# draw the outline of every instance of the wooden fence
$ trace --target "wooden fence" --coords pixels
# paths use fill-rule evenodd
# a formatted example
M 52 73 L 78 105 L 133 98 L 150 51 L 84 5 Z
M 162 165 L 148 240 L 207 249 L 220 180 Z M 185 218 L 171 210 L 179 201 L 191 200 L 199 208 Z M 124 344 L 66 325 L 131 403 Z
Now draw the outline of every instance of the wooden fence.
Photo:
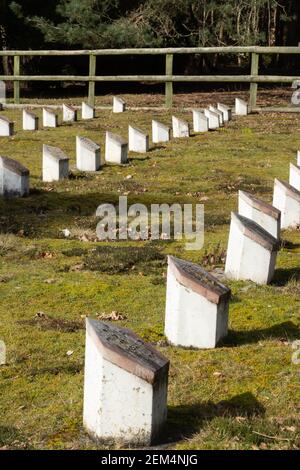
M 52 50 L 46 51 L 0 51 L 0 56 L 14 56 L 14 71 L 13 75 L 0 76 L 0 80 L 14 82 L 14 104 L 20 104 L 20 82 L 45 81 L 80 81 L 89 83 L 88 100 L 91 105 L 95 105 L 95 82 L 150 82 L 165 83 L 165 107 L 172 107 L 173 99 L 173 83 L 177 82 L 244 83 L 250 83 L 250 106 L 253 111 L 256 107 L 258 83 L 292 83 L 300 78 L 299 76 L 287 76 L 259 75 L 259 57 L 263 54 L 300 54 L 300 47 L 254 47 L 222 47 L 168 48 L 120 49 L 87 50 L 69 51 Z M 247 54 L 251 56 L 251 70 L 250 75 L 173 75 L 173 58 L 178 54 Z M 96 62 L 98 56 L 122 56 L 125 55 L 165 55 L 165 74 L 161 75 L 100 76 L 96 75 Z M 84 76 L 58 75 L 43 76 L 39 75 L 22 75 L 21 58 L 34 56 L 89 56 L 89 74 Z

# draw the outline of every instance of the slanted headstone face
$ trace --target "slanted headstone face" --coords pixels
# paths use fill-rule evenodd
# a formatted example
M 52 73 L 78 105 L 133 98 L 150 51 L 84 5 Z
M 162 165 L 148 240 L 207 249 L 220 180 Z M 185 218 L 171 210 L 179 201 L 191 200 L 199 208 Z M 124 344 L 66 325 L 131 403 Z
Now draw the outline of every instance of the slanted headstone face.
M 217 105 L 217 109 L 223 113 L 223 117 L 225 122 L 228 122 L 232 120 L 232 111 L 230 107 L 221 103 L 218 103 Z
M 95 111 L 94 107 L 90 105 L 87 103 L 83 102 L 82 105 L 82 119 L 94 119 L 95 117 Z
M 30 174 L 28 169 L 18 162 L 7 157 L 0 156 L 0 194 L 7 197 L 21 197 L 29 195 L 29 178 Z
M 220 119 L 219 115 L 207 109 L 205 109 L 204 112 L 205 115 L 208 119 L 209 125 L 209 129 L 211 130 L 215 130 L 219 128 L 220 126 Z
M 0 104 L 5 104 L 6 102 L 6 84 L 5 82 L 0 80 Z
M 126 104 L 124 100 L 118 97 L 113 97 L 113 112 L 116 113 L 121 113 L 125 111 L 126 109 Z
M 154 120 L 152 120 L 152 139 L 153 143 L 157 143 L 166 142 L 170 140 L 170 136 L 171 130 L 168 126 L 164 124 Z
M 61 149 L 52 146 L 44 145 L 43 148 L 43 182 L 50 182 L 57 181 L 68 178 L 69 174 L 69 159 L 64 153 Z
M 300 166 L 297 166 L 291 163 L 290 165 L 290 169 L 289 182 L 291 186 L 292 186 L 299 191 L 300 191 Z
M 173 136 L 175 138 L 181 138 L 188 137 L 190 136 L 189 125 L 187 122 L 174 116 L 172 116 L 172 120 Z
M 76 162 L 77 168 L 81 171 L 96 171 L 100 169 L 101 165 L 101 155 L 100 146 L 91 140 L 90 139 L 77 136 L 76 139 Z
M 24 109 L 23 112 L 23 130 L 27 130 L 34 131 L 38 130 L 38 122 L 39 124 L 38 116 L 37 116 L 32 112 L 28 110 Z
M 197 265 L 180 259 L 169 256 L 168 261 L 167 294 L 166 304 L 165 333 L 167 338 L 172 344 L 185 347 L 204 348 L 215 348 L 220 339 L 227 335 L 228 329 L 228 316 L 230 293 L 230 289 L 221 284 L 216 278 Z
M 108 162 L 118 164 L 126 164 L 128 160 L 128 144 L 123 138 L 118 135 L 114 134 L 110 132 L 107 132 L 106 135 L 105 159 L 107 163 Z
M 141 130 L 135 127 L 129 126 L 129 142 L 128 140 L 129 147 L 129 151 L 144 153 L 148 152 L 149 150 L 149 136 L 146 134 Z
M 194 132 L 207 132 L 209 129 L 209 124 L 208 119 L 201 110 L 194 109 L 192 112 L 193 112 L 193 126 Z
M 247 104 L 244 100 L 237 98 L 235 100 L 235 114 L 240 116 L 244 116 L 248 115 L 249 111 L 249 109 L 248 102 Z
M 6 346 L 3 340 L 0 340 L 0 366 L 5 365 L 6 365 Z
M 209 106 L 209 110 L 213 112 L 219 116 L 219 120 L 221 128 L 223 125 L 224 127 L 224 117 L 223 112 L 219 110 L 215 107 L 213 106 Z
M 12 136 L 14 133 L 14 123 L 4 116 L 0 116 L 0 136 L 6 137 L 8 136 Z
M 63 104 L 63 121 L 66 122 L 73 122 L 77 121 L 77 110 L 70 106 Z
M 274 185 L 273 204 L 277 209 L 281 211 L 281 229 L 296 228 L 300 223 L 300 192 L 289 184 L 280 180 L 275 179 Z
M 150 445 L 159 433 L 167 415 L 167 390 L 169 361 L 152 347 L 144 342 L 129 330 L 87 318 L 86 325 L 86 338 L 83 421 L 86 429 L 91 436 L 99 440 L 116 440 L 130 444 Z
M 228 278 L 239 280 L 249 280 L 259 284 L 266 284 L 270 283 L 273 277 L 275 268 L 277 253 L 279 249 L 279 242 L 259 225 L 253 221 L 236 213 L 232 213 L 225 269 L 225 273 Z
M 239 191 L 239 214 L 252 220 L 262 227 L 265 230 L 278 240 L 280 239 L 281 217 L 280 211 L 271 205 L 259 199 L 248 193 L 243 191 Z
M 58 125 L 58 117 L 55 111 L 55 110 L 48 108 L 43 108 L 43 127 L 45 127 L 56 128 Z

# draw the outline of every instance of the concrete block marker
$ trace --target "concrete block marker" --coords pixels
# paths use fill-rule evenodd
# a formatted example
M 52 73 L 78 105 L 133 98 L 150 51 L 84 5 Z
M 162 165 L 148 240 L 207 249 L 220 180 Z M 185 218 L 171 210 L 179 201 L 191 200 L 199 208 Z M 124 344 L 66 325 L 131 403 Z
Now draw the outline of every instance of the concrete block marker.
M 217 105 L 217 109 L 223 113 L 223 117 L 225 122 L 228 122 L 232 120 L 232 111 L 230 107 L 221 103 L 218 103 Z
M 220 119 L 219 115 L 208 109 L 205 109 L 204 112 L 205 116 L 208 118 L 208 122 L 209 130 L 215 130 L 219 128 L 220 126 Z
M 265 230 L 278 240 L 280 239 L 281 217 L 281 213 L 278 209 L 271 205 L 255 197 L 251 194 L 243 191 L 239 191 L 239 195 L 238 208 L 239 215 L 246 217 L 252 220 L 262 227 Z
M 300 191 L 299 191 L 289 184 L 278 179 L 275 179 L 274 185 L 273 202 L 274 207 L 281 211 L 281 229 L 296 228 L 300 223 Z
M 171 128 L 166 125 L 155 120 L 152 120 L 152 139 L 153 143 L 157 143 L 166 142 L 170 140 L 171 134 Z
M 43 173 L 42 178 L 44 182 L 49 182 L 58 181 L 63 179 L 67 179 L 69 175 L 69 159 L 63 152 L 60 148 L 55 147 L 47 145 L 43 145 Z
M 28 169 L 18 162 L 7 157 L 0 156 L 0 195 L 11 197 L 21 197 L 25 196 L 29 194 L 29 178 L 30 174 Z
M 6 346 L 3 340 L 0 340 L 0 366 L 6 365 Z
M 126 109 L 126 104 L 124 100 L 118 97 L 113 97 L 113 112 L 116 113 L 121 113 L 125 111 Z
M 129 126 L 129 138 L 128 143 L 129 147 L 129 151 L 144 153 L 148 152 L 149 150 L 149 136 L 146 134 L 141 130 L 135 127 Z
M 292 186 L 299 191 L 300 191 L 300 166 L 296 165 L 295 165 L 292 163 L 290 163 L 289 183 Z
M 300 150 L 298 150 L 297 153 L 297 165 L 300 166 Z
M 123 138 L 118 135 L 114 134 L 110 132 L 106 132 L 105 158 L 106 162 L 118 164 L 123 164 L 127 163 L 128 159 L 128 143 Z
M 68 105 L 63 104 L 63 121 L 66 122 L 76 122 L 77 120 L 77 110 L 72 107 Z
M 279 241 L 272 236 L 259 225 L 253 221 L 236 213 L 232 213 L 225 269 L 225 273 L 228 278 L 239 280 L 249 280 L 259 284 L 266 284 L 270 283 L 273 277 L 274 273 L 277 255 L 279 248 Z
M 173 134 L 173 138 L 182 138 L 189 137 L 190 135 L 189 124 L 185 121 L 174 116 L 172 116 L 172 122 Z
M 209 124 L 208 119 L 201 110 L 195 109 L 193 111 L 192 109 L 193 117 L 193 128 L 194 132 L 207 132 L 209 129 Z
M 235 114 L 241 116 L 245 116 L 249 114 L 249 108 L 248 103 L 241 99 L 237 98 L 235 100 Z
M 1 106 L 6 103 L 6 83 L 4 81 L 0 80 L 0 111 L 3 107 Z
M 219 116 L 220 127 L 223 127 L 224 125 L 224 117 L 223 112 L 219 110 L 215 107 L 213 106 L 209 106 L 209 110 L 213 112 Z
M 213 276 L 197 265 L 193 263 L 169 256 L 168 263 L 165 327 L 165 335 L 171 343 L 178 346 L 200 348 L 215 348 L 220 339 L 227 335 L 228 329 L 228 316 L 230 293 L 230 289 L 223 285 Z
M 48 108 L 43 108 L 43 127 L 45 127 L 56 128 L 58 125 L 58 116 L 55 110 Z
M 4 137 L 11 136 L 14 134 L 14 122 L 10 121 L 7 117 L 3 116 L 0 116 L 0 136 Z
M 86 342 L 85 357 L 84 390 L 83 423 L 87 431 L 92 437 L 101 441 L 110 440 L 115 440 L 134 445 L 150 445 L 159 434 L 167 415 L 167 393 L 169 361 L 151 346 L 147 344 L 129 330 L 87 318 L 86 323 Z
M 76 136 L 76 164 L 77 168 L 81 171 L 96 171 L 100 169 L 101 165 L 101 153 L 100 146 L 91 140 L 87 138 Z
M 32 112 L 28 110 L 24 109 L 23 112 L 23 130 L 34 131 L 38 130 L 39 124 L 39 118 Z
M 87 103 L 83 102 L 82 105 L 82 119 L 88 120 L 89 119 L 94 119 L 95 117 L 95 111 L 94 107 L 90 105 Z

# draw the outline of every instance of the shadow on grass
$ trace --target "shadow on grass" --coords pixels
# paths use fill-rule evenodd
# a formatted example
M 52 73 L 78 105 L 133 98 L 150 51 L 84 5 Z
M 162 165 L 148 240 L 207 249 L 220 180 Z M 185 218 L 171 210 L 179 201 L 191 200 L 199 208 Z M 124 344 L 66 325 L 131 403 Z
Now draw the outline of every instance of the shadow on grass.
M 0 448 L 11 449 L 24 449 L 29 448 L 27 443 L 24 437 L 19 431 L 19 430 L 14 427 L 10 426 L 0 426 Z
M 244 345 L 249 344 L 256 343 L 262 340 L 270 340 L 274 339 L 283 340 L 294 340 L 300 338 L 300 328 L 290 321 L 287 321 L 268 328 L 259 329 L 246 331 L 229 331 L 228 335 L 220 344 L 220 346 L 225 347 L 231 347 Z
M 300 268 L 296 267 L 292 268 L 282 269 L 277 269 L 275 272 L 274 278 L 273 279 L 272 284 L 276 286 L 285 286 L 290 280 L 299 281 L 300 279 Z
M 172 406 L 168 408 L 168 419 L 160 438 L 154 444 L 163 445 L 172 442 L 177 442 L 184 439 L 191 438 L 194 434 L 198 433 L 205 422 L 209 422 L 218 417 L 225 417 L 234 418 L 239 416 L 246 417 L 262 416 L 265 412 L 265 408 L 260 404 L 251 392 L 246 392 L 235 396 L 228 400 L 221 401 L 217 403 L 209 402 L 199 402 L 189 405 Z

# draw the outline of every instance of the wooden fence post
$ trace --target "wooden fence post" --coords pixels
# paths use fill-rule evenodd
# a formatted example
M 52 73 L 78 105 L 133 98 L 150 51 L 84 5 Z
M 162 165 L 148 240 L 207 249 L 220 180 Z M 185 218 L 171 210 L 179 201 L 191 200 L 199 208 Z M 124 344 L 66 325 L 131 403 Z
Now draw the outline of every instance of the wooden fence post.
M 167 108 L 171 108 L 173 103 L 173 83 L 171 82 L 166 82 L 165 87 L 165 104 Z M 173 54 L 166 54 L 166 75 L 172 75 L 173 73 Z
M 95 81 L 90 80 L 89 83 L 88 99 L 88 103 L 92 106 L 95 106 Z M 95 76 L 96 74 L 96 56 L 92 54 L 90 54 L 89 59 L 89 77 Z
M 15 104 L 19 104 L 20 102 L 20 82 L 18 81 L 14 81 L 14 102 Z M 20 56 L 14 56 L 14 75 L 20 75 Z
M 258 84 L 256 83 L 251 83 L 250 86 L 250 109 L 254 108 L 256 106 L 257 102 L 257 96 Z M 258 75 L 259 69 L 259 54 L 255 53 L 251 53 L 251 75 Z

